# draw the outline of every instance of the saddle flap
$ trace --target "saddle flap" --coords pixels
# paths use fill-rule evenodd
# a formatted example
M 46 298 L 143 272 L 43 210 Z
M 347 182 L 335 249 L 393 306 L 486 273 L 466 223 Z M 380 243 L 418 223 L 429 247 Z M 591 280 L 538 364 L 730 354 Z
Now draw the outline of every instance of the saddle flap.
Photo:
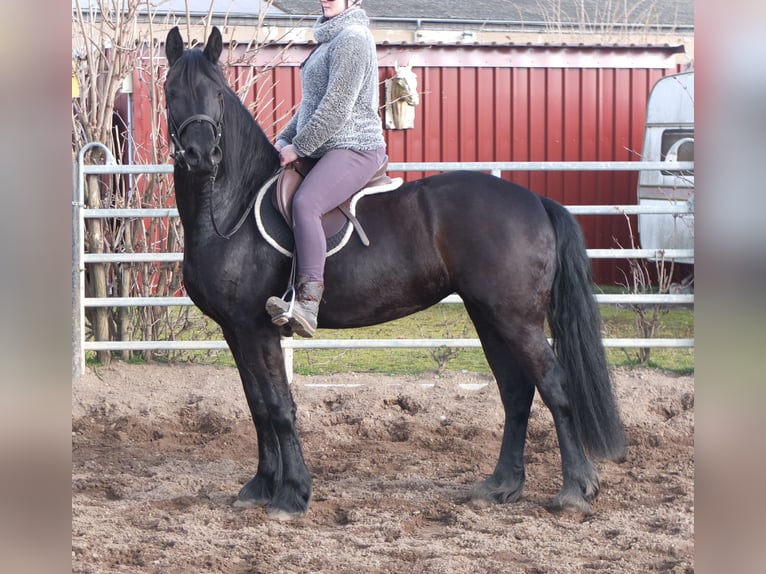
M 318 161 L 317 159 L 309 158 L 299 158 L 284 168 L 278 177 L 276 191 L 273 195 L 272 200 L 273 205 L 282 216 L 288 224 L 292 227 L 292 200 L 298 188 L 305 177 Z
M 276 189 L 272 197 L 273 205 L 282 216 L 288 224 L 292 227 L 292 200 L 296 191 L 303 179 L 303 176 L 290 166 L 281 172 L 278 178 Z
M 292 165 L 285 168 L 279 175 L 275 191 L 272 195 L 272 203 L 291 229 L 293 227 L 292 204 L 295 193 L 303 180 L 307 171 L 304 173 Z M 330 237 L 341 230 L 347 221 L 347 217 L 338 207 L 323 216 L 322 220 L 322 224 L 326 237 Z

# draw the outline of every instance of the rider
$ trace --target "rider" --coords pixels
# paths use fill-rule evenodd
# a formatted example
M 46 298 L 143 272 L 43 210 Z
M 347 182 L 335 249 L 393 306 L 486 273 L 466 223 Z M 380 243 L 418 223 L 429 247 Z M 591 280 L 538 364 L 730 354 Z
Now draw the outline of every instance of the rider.
M 294 333 L 306 337 L 314 336 L 317 325 L 317 313 L 324 289 L 324 269 L 326 253 L 326 242 L 321 220 L 323 215 L 341 204 L 368 182 L 387 158 L 381 119 L 378 112 L 379 98 L 377 57 L 375 42 L 369 28 L 369 20 L 359 0 L 321 0 L 323 14 L 314 24 L 313 33 L 318 45 L 301 65 L 302 98 L 296 113 L 278 137 L 275 146 L 280 155 L 280 162 L 283 167 L 304 156 L 319 160 L 306 176 L 293 199 L 293 228 L 297 261 L 296 292 L 292 315 L 288 317 L 289 303 L 277 297 L 270 297 L 265 308 L 276 325 L 283 325 L 289 321 Z

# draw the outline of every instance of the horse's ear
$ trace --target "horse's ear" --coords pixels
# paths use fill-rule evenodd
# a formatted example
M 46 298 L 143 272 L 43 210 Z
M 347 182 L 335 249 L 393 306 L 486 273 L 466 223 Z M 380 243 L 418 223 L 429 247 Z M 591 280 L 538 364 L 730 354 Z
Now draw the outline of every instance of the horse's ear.
M 184 44 L 178 26 L 174 26 L 169 32 L 166 39 L 165 50 L 169 65 L 171 66 L 179 59 L 183 52 L 184 48 Z
M 209 61 L 215 64 L 218 63 L 222 50 L 222 37 L 218 27 L 214 26 L 212 29 L 204 50 L 204 54 Z

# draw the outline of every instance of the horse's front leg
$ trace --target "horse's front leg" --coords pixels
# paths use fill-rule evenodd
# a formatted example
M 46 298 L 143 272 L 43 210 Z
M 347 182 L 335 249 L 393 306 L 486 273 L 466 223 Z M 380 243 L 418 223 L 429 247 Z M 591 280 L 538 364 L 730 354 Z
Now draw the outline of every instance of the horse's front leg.
M 265 505 L 271 517 L 278 519 L 303 515 L 307 512 L 312 492 L 312 480 L 304 460 L 296 426 L 296 408 L 289 388 L 279 336 L 275 329 L 270 325 L 263 330 L 238 337 L 238 365 L 259 441 L 259 459 L 258 472 L 241 490 L 235 503 L 239 506 Z
M 251 414 L 256 430 L 258 449 L 258 465 L 256 475 L 242 487 L 235 502 L 235 506 L 249 507 L 254 506 L 267 506 L 272 499 L 282 479 L 282 471 L 280 447 L 277 435 L 271 423 L 269 412 L 261 396 L 254 376 L 250 373 L 241 373 L 242 381 Z
M 234 506 L 252 507 L 268 505 L 274 495 L 281 480 L 282 470 L 279 441 L 272 425 L 269 411 L 264 400 L 255 376 L 250 368 L 242 352 L 236 334 L 224 329 L 224 334 L 237 365 L 246 399 L 256 431 L 258 452 L 258 465 L 256 474 L 240 491 Z

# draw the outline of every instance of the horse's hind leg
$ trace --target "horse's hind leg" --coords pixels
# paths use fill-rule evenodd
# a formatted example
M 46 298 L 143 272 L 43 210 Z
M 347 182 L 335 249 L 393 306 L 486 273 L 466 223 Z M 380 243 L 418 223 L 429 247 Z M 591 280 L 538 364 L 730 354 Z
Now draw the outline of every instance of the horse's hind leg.
M 591 512 L 590 501 L 596 497 L 599 491 L 599 482 L 596 470 L 587 458 L 581 441 L 576 432 L 571 405 L 564 388 L 567 383 L 565 373 L 541 329 L 539 335 L 523 338 L 521 342 L 526 370 L 533 379 L 543 401 L 551 412 L 556 430 L 560 447 L 563 479 L 563 485 L 552 503 L 555 509 L 570 507 L 587 514 Z
M 520 367 L 506 345 L 493 328 L 485 323 L 478 317 L 474 321 L 488 362 L 497 382 L 505 413 L 504 429 L 499 457 L 492 475 L 477 485 L 470 494 L 473 499 L 481 499 L 499 503 L 516 502 L 521 495 L 525 480 L 524 449 L 528 420 L 534 395 L 535 387 Z
M 547 341 L 542 326 L 515 326 L 513 321 L 489 322 L 484 319 L 484 315 L 466 303 L 466 307 L 477 329 L 489 364 L 497 380 L 505 411 L 505 424 L 500 456 L 494 473 L 476 488 L 476 495 L 492 501 L 507 502 L 518 499 L 525 477 L 523 454 L 529 415 L 535 387 L 552 414 L 558 438 L 562 462 L 563 486 L 553 502 L 554 508 L 573 507 L 585 513 L 592 511 L 589 502 L 597 495 L 599 488 L 598 475 L 586 456 L 581 442 L 576 433 L 570 405 L 564 390 L 565 381 L 564 372 Z

